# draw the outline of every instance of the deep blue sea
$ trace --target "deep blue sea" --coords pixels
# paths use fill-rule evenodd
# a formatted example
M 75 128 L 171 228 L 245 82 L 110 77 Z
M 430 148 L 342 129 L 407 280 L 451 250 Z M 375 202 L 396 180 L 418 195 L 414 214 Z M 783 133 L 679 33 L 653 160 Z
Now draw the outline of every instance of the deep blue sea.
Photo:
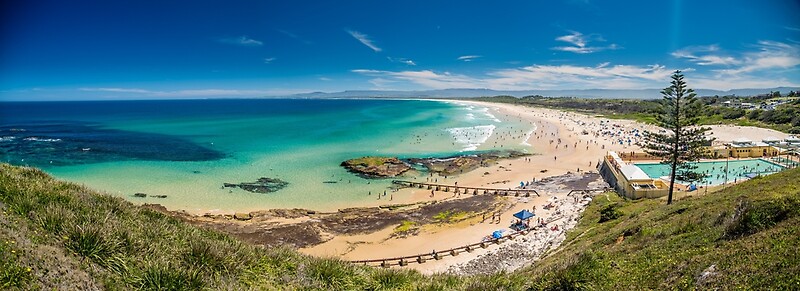
M 325 209 L 349 206 L 373 197 L 369 193 L 382 193 L 390 184 L 390 180 L 367 180 L 347 172 L 338 165 L 344 160 L 369 155 L 412 157 L 445 156 L 460 153 L 498 149 L 530 150 L 524 142 L 525 133 L 532 131 L 534 126 L 484 107 L 450 102 L 418 100 L 332 99 L 216 99 L 210 100 L 109 101 L 61 102 L 0 102 L 0 160 L 13 164 L 39 167 L 59 178 L 80 183 L 137 202 L 159 203 L 171 209 L 182 209 L 194 212 L 223 212 L 290 207 Z M 221 187 L 223 183 L 251 182 L 261 177 L 279 178 L 289 182 L 289 186 L 277 192 L 262 194 Z M 165 198 L 133 198 L 136 192 L 169 196 Z

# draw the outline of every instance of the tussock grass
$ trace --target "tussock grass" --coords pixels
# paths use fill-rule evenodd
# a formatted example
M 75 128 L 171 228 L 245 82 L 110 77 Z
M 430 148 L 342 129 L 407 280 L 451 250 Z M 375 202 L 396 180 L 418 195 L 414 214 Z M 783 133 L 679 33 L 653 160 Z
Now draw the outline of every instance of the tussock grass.
M 204 287 L 204 283 L 198 271 L 190 269 L 183 269 L 170 266 L 154 265 L 148 267 L 140 274 L 137 275 L 133 281 L 133 285 L 139 289 L 144 290 L 199 290 Z
M 532 266 L 516 272 L 467 277 L 450 275 L 424 276 L 414 271 L 356 266 L 340 260 L 307 257 L 287 248 L 264 248 L 244 243 L 220 232 L 192 226 L 180 220 L 74 184 L 56 181 L 39 170 L 0 165 L 0 289 L 64 289 L 62 276 L 70 277 L 68 289 L 88 289 L 98 285 L 107 289 L 178 290 L 218 289 L 237 290 L 260 289 L 321 290 L 543 290 L 717 288 L 800 289 L 800 184 L 800 170 L 786 171 L 702 196 L 685 198 L 669 206 L 658 200 L 627 201 L 613 193 L 599 194 L 583 214 L 577 227 L 569 232 L 563 246 Z M 458 212 L 448 211 L 436 216 L 444 223 L 460 216 Z M 9 230 L 14 237 L 27 241 L 25 247 L 7 243 Z M 713 264 L 716 270 L 700 281 L 699 275 Z M 74 274 L 48 274 L 49 270 L 65 270 Z M 600 223 L 601 217 L 616 217 Z

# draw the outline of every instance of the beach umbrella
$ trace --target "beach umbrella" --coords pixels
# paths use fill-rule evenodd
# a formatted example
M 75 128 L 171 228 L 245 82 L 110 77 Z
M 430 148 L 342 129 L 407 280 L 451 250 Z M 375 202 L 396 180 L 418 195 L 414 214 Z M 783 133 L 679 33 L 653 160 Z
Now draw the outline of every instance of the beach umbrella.
M 523 208 L 523 210 L 517 213 L 513 214 L 513 216 L 521 220 L 526 220 L 536 215 L 532 213 L 527 210 L 524 210 Z

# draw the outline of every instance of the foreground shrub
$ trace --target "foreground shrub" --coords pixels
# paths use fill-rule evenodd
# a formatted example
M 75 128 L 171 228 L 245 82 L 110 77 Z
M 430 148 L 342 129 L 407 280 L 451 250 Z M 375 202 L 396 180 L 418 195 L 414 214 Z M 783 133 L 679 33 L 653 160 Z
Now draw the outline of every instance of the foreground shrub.
M 615 203 L 614 204 L 610 204 L 606 206 L 600 210 L 600 217 L 598 223 L 602 223 L 607 221 L 616 219 L 622 216 L 622 213 L 618 210 L 619 206 L 619 204 Z
M 769 228 L 784 220 L 797 215 L 800 211 L 800 200 L 795 197 L 785 197 L 778 199 L 763 201 L 754 205 L 745 197 L 740 197 L 731 219 L 726 225 L 723 238 L 735 238 L 752 234 Z

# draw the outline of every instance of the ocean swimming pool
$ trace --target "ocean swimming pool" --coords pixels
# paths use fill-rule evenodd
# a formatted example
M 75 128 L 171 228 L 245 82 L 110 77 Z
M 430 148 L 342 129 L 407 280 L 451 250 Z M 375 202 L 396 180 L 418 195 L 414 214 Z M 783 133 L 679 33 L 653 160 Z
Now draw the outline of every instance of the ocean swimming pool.
M 766 160 L 760 159 L 749 159 L 745 160 L 737 160 L 721 161 L 701 162 L 691 163 L 697 166 L 695 171 L 705 173 L 709 175 L 702 184 L 718 185 L 725 183 L 726 179 L 725 171 L 727 163 L 727 181 L 731 182 L 748 178 L 748 176 L 769 174 L 781 171 L 784 167 Z M 642 169 L 649 177 L 656 179 L 663 177 L 669 176 L 670 168 L 668 165 L 657 163 L 636 163 L 635 165 Z

